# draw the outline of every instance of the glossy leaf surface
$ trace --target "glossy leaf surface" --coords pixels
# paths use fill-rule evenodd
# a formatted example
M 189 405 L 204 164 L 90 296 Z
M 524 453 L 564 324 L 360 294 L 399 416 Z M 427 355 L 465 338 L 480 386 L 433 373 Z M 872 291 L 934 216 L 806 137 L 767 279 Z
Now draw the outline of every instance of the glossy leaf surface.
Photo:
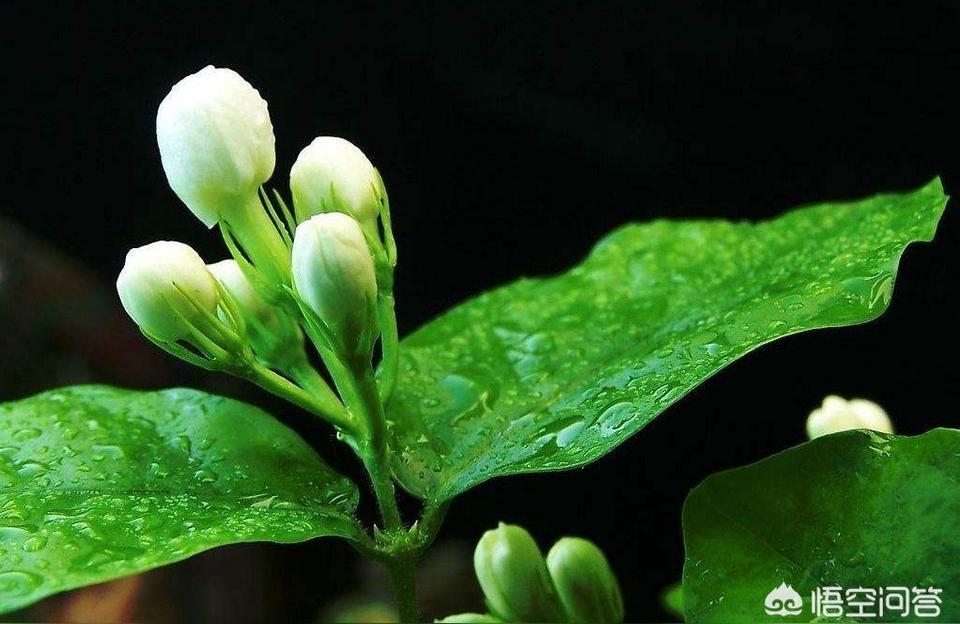
M 45 393 L 24 400 L 0 405 L 0 611 L 10 611 L 52 593 L 129 574 L 170 563 L 218 545 L 251 541 L 295 542 L 325 535 L 354 536 L 357 493 L 354 484 L 334 473 L 300 437 L 261 410 L 239 402 L 186 389 L 138 393 L 101 386 L 78 386 Z
M 764 611 L 765 597 L 783 582 L 792 587 L 803 600 L 802 612 L 793 617 L 776 616 L 778 621 L 814 621 L 810 594 L 818 587 L 867 588 L 908 587 L 941 589 L 941 617 L 932 619 L 917 613 L 888 612 L 882 617 L 860 617 L 859 621 L 960 621 L 960 530 L 960 430 L 938 429 L 917 437 L 901 437 L 865 431 L 852 431 L 826 436 L 745 467 L 715 474 L 692 491 L 685 504 L 683 515 L 686 555 L 683 582 L 684 610 L 688 622 L 734 622 L 771 621 Z M 826 617 L 819 621 L 837 621 L 842 618 Z
M 774 220 L 755 224 L 720 221 L 656 222 L 623 226 L 602 240 L 583 263 L 563 275 L 544 279 L 524 279 L 468 301 L 419 329 L 402 342 L 398 385 L 388 411 L 396 458 L 394 470 L 406 489 L 426 499 L 442 502 L 493 476 L 570 468 L 593 461 L 630 437 L 687 392 L 731 362 L 770 340 L 810 329 L 866 322 L 878 316 L 888 305 L 898 262 L 906 244 L 932 238 L 946 201 L 939 179 L 911 193 L 880 195 L 860 201 L 824 204 L 799 209 Z

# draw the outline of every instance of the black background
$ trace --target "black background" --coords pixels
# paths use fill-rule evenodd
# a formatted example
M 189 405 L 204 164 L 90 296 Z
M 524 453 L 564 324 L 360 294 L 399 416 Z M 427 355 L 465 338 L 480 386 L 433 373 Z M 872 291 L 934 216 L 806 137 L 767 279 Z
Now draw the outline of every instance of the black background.
M 127 249 L 160 238 L 188 241 L 211 262 L 224 254 L 216 235 L 204 230 L 167 187 L 153 136 L 156 107 L 173 83 L 209 63 L 237 69 L 269 100 L 279 155 L 273 184 L 285 190 L 288 170 L 300 148 L 320 133 L 344 136 L 359 145 L 382 171 L 389 190 L 401 256 L 397 289 L 402 333 L 474 293 L 519 277 L 560 271 L 580 259 L 597 238 L 621 222 L 659 217 L 756 219 L 772 217 L 797 204 L 917 186 L 940 173 L 948 193 L 960 187 L 957 141 L 960 8 L 944 2 L 793 7 L 777 2 L 547 3 L 325 4 L 246 6 L 234 3 L 190 5 L 6 3 L 1 8 L 4 47 L 3 148 L 7 158 L 2 214 L 90 267 L 107 285 L 115 278 Z M 802 440 L 803 417 L 828 393 L 871 397 L 886 407 L 903 433 L 917 433 L 937 425 L 956 425 L 957 341 L 954 263 L 960 228 L 955 209 L 947 211 L 935 244 L 913 246 L 905 256 L 891 310 L 874 324 L 786 338 L 730 366 L 602 461 L 579 471 L 490 481 L 455 501 L 442 536 L 472 541 L 499 520 L 523 523 L 546 545 L 565 533 L 588 536 L 605 548 L 622 580 L 630 619 L 663 619 L 655 596 L 681 573 L 680 507 L 687 490 L 712 471 L 747 463 Z M 346 562 L 353 552 L 329 539 L 297 547 L 270 547 L 269 620 L 305 620 L 352 583 Z M 349 472 L 348 456 L 299 415 L 282 414 Z M 237 386 L 225 390 L 275 409 L 275 402 Z M 201 383 L 193 370 L 177 365 L 179 381 Z M 191 615 L 212 621 L 224 615 L 200 606 Z M 252 608 L 249 619 L 268 618 Z

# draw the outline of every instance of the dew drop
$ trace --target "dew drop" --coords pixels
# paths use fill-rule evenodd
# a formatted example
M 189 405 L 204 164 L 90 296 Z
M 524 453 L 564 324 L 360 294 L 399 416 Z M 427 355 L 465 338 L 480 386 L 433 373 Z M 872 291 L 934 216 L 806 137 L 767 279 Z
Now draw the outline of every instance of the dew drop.
M 25 441 L 39 437 L 41 435 L 41 431 L 39 429 L 31 428 L 24 428 L 16 431 L 12 434 L 12 438 L 16 441 L 20 442 Z
M 633 419 L 635 412 L 633 405 L 627 402 L 619 402 L 610 406 L 603 411 L 598 418 L 598 422 L 601 437 L 608 437 L 617 433 L 628 423 Z
M 42 580 L 40 576 L 20 570 L 12 570 L 4 572 L 0 572 L 0 595 L 16 597 L 24 596 L 32 592 L 41 584 Z
M 24 541 L 21 547 L 24 552 L 37 552 L 43 549 L 47 543 L 47 538 L 42 535 L 33 535 Z

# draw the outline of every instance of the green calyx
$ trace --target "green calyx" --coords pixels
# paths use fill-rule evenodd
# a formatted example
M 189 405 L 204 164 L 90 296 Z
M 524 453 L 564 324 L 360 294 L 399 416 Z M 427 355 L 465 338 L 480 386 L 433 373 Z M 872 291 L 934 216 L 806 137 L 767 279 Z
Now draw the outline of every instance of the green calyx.
M 297 322 L 284 306 L 271 305 L 259 292 L 235 260 L 230 259 L 208 265 L 210 271 L 220 283 L 224 291 L 224 299 L 234 306 L 233 315 L 240 317 L 243 322 L 245 338 L 259 359 L 272 368 L 288 370 L 306 360 L 303 342 L 304 338 Z M 225 318 L 230 314 L 221 312 L 221 317 Z
M 256 275 L 255 286 L 262 291 L 262 295 L 273 303 L 280 303 L 283 298 L 283 286 L 290 284 L 290 248 L 292 241 L 289 219 L 278 214 L 266 194 L 254 192 L 221 214 L 220 229 L 232 256 L 248 273 Z

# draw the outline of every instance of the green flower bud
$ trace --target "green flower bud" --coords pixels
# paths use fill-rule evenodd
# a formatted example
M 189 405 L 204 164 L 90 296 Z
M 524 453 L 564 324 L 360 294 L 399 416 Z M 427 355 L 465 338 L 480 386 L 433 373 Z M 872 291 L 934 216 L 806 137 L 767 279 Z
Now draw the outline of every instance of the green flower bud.
M 812 439 L 825 435 L 852 429 L 867 429 L 887 433 L 893 433 L 893 427 L 890 419 L 886 412 L 877 404 L 865 399 L 855 399 L 847 400 L 835 395 L 825 397 L 821 407 L 812 411 L 807 419 L 806 428 L 808 437 Z
M 497 617 L 508 622 L 558 622 L 563 620 L 561 609 L 542 554 L 533 538 L 522 527 L 500 523 L 497 529 L 486 532 L 479 541 L 474 554 L 475 571 L 491 612 Z
M 327 213 L 314 216 L 297 226 L 292 253 L 293 286 L 300 298 L 327 327 L 348 353 L 363 353 L 370 349 L 375 338 L 377 286 L 372 258 L 360 227 L 354 219 L 344 213 Z
M 257 190 L 271 175 L 275 166 L 274 135 L 267 105 L 257 90 L 233 70 L 208 66 L 176 83 L 158 109 L 156 129 L 162 164 L 171 188 L 187 206 L 208 228 L 224 218 L 222 212 L 237 207 L 245 208 L 252 198 L 256 199 Z
M 269 304 L 255 288 L 235 260 L 229 259 L 208 265 L 209 270 L 232 299 L 244 320 L 246 338 L 257 355 L 264 361 L 279 368 L 283 369 L 290 359 L 302 357 L 302 335 L 296 322 L 287 315 L 282 307 Z M 226 321 L 225 315 L 222 310 L 219 315 Z
M 602 551 L 590 541 L 581 538 L 567 537 L 558 541 L 550 550 L 547 557 L 547 566 L 569 622 L 576 624 L 620 624 L 624 618 L 624 609 L 618 582 Z
M 290 184 L 297 220 L 301 222 L 316 214 L 331 212 L 343 212 L 353 217 L 370 233 L 375 233 L 382 200 L 386 195 L 382 180 L 374 167 L 361 150 L 348 141 L 338 137 L 319 137 L 301 151 L 290 173 Z
M 159 241 L 129 251 L 116 283 L 118 293 L 124 308 L 145 334 L 157 340 L 172 342 L 191 339 L 198 328 L 207 325 L 210 315 L 216 315 L 219 298 L 216 282 L 199 255 L 183 242 Z

